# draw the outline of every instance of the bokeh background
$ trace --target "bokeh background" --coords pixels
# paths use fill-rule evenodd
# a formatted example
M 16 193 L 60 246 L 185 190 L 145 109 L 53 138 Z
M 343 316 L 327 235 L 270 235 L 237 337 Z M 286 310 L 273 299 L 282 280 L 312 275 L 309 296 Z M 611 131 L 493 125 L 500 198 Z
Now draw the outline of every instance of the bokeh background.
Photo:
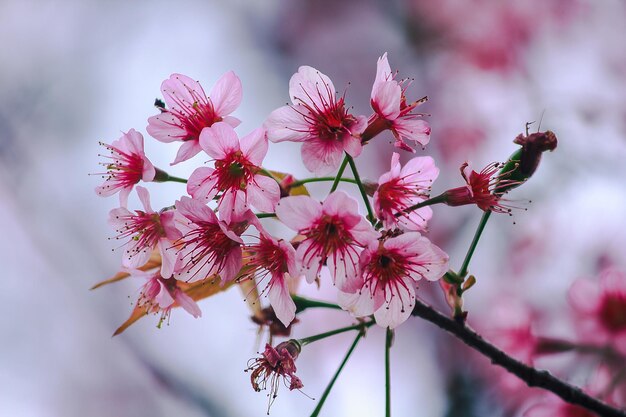
M 215 1 L 70 1 L 4 0 L 0 2 L 0 222 L 2 232 L 0 310 L 0 416 L 260 416 L 266 413 L 267 397 L 252 390 L 243 369 L 266 339 L 259 338 L 242 295 L 235 289 L 199 303 L 204 315 L 200 320 L 174 310 L 170 325 L 156 330 L 156 317 L 147 317 L 118 337 L 109 337 L 130 312 L 141 282 L 129 281 L 90 292 L 89 287 L 117 271 L 121 254 L 107 238 L 113 235 L 105 220 L 118 199 L 99 199 L 93 191 L 99 179 L 99 141 L 110 142 L 132 127 L 144 132 L 162 81 L 175 71 L 188 74 L 209 88 L 221 74 L 232 69 L 242 78 L 245 99 L 235 115 L 244 121 L 237 131 L 243 134 L 262 124 L 268 114 L 288 100 L 288 80 L 300 65 L 312 65 L 331 77 L 356 113 L 369 115 L 369 95 L 377 58 L 385 52 L 402 77 L 415 78 L 408 89 L 409 98 L 431 97 L 424 109 L 433 128 L 431 144 L 417 155 L 433 155 L 442 171 L 434 192 L 462 184 L 457 168 L 467 159 L 479 167 L 507 157 L 516 149 L 512 141 L 532 120 L 531 131 L 552 129 L 560 139 L 557 151 L 546 155 L 535 177 L 509 196 L 521 207 L 512 217 L 497 216 L 490 222 L 470 269 L 479 282 L 466 296 L 470 325 L 487 329 L 504 302 L 532 310 L 541 332 L 567 337 L 573 334 L 566 294 L 573 279 L 593 275 L 606 264 L 626 268 L 626 6 L 621 0 L 438 1 L 234 0 L 228 3 Z M 531 393 L 518 401 L 489 370 L 491 364 L 470 354 L 459 343 L 415 318 L 400 326 L 392 353 L 392 408 L 396 416 L 517 416 L 540 393 Z M 374 328 L 359 346 L 331 394 L 322 416 L 381 416 L 384 409 L 384 343 L 382 330 Z M 481 214 L 475 207 L 436 207 L 430 238 L 450 254 L 452 267 L 458 268 Z M 344 335 L 308 346 L 297 363 L 305 394 L 318 399 L 349 345 L 352 336 Z M 392 148 L 383 136 L 357 159 L 365 177 L 374 180 L 388 168 Z M 293 333 L 301 338 L 351 320 L 338 312 L 306 311 Z M 297 145 L 283 144 L 271 146 L 266 167 L 305 176 Z M 302 394 L 282 389 L 271 413 L 274 417 L 309 415 L 316 403 Z M 157 167 L 169 168 L 178 146 L 159 143 L 146 135 L 147 154 Z M 152 184 L 153 207 L 169 205 L 185 191 L 181 184 Z M 588 369 L 565 359 L 545 366 L 583 385 Z M 423 287 L 423 298 L 445 310 L 438 286 Z M 167 170 L 184 177 L 205 160 L 201 157 Z M 306 293 L 333 301 L 332 291 L 324 287 Z M 327 189 L 320 185 L 311 190 L 322 198 Z

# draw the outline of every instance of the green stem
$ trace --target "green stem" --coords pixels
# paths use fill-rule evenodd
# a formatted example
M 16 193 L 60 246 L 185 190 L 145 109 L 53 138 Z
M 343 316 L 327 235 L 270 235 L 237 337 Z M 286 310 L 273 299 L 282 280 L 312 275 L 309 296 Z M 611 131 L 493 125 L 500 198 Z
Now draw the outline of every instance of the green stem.
M 316 341 L 342 333 L 349 331 L 356 330 L 364 331 L 364 329 L 371 327 L 375 323 L 375 319 L 367 322 L 361 322 L 355 325 L 345 327 L 326 332 L 316 335 L 297 340 L 303 346 L 312 343 Z
M 273 179 L 279 184 L 280 184 L 280 180 L 273 175 L 270 171 L 264 168 L 260 168 L 260 172 L 266 176 Z
M 155 182 L 173 182 L 186 183 L 189 182 L 185 179 L 173 176 L 162 170 L 158 168 L 155 168 L 155 176 L 153 180 Z
M 362 338 L 365 332 L 361 331 L 357 335 L 347 353 L 333 377 L 324 391 L 316 407 L 312 413 L 310 417 L 317 417 L 319 414 L 326 400 L 338 377 L 348 360 L 355 348 L 361 338 Z
M 296 306 L 296 314 L 301 312 L 309 308 L 314 308 L 318 307 L 323 308 L 336 309 L 341 310 L 340 306 L 336 304 L 328 303 L 323 301 L 313 300 L 302 297 L 296 295 L 292 295 L 292 298 Z
M 336 181 L 336 177 L 320 177 L 316 178 L 310 178 L 296 181 L 289 185 L 293 188 L 303 185 L 307 183 L 315 182 Z M 356 184 L 356 180 L 349 178 L 340 178 L 339 181 L 342 182 L 347 182 L 351 183 Z
M 257 218 L 273 218 L 277 217 L 275 213 L 257 213 L 255 214 Z
M 385 356 L 385 370 L 386 404 L 386 412 L 385 417 L 391 417 L 391 402 L 390 375 L 390 349 L 393 339 L 393 331 L 388 327 L 386 330 Z
M 350 155 L 346 154 L 346 158 L 349 163 L 360 192 L 364 201 L 368 214 L 368 218 L 370 222 L 374 223 L 375 219 L 365 188 L 361 180 L 353 158 Z
M 185 183 L 185 184 L 189 181 L 185 179 L 173 176 L 170 175 L 167 181 L 172 182 Z
M 491 215 L 491 211 L 484 212 L 474 236 L 458 274 L 459 277 L 465 277 L 468 271 L 468 267 L 477 245 L 480 238 L 487 222 Z
M 349 155 L 346 154 L 332 185 L 331 189 L 329 193 L 330 193 L 334 192 L 337 188 L 342 177 L 348 162 Z

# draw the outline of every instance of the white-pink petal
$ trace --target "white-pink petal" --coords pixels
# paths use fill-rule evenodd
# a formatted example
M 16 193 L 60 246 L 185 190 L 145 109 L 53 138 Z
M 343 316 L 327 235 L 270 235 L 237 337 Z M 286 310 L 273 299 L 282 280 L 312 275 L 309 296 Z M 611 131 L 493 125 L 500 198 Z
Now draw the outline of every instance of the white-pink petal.
M 257 128 L 247 135 L 241 138 L 240 143 L 240 148 L 243 155 L 247 158 L 249 162 L 257 166 L 261 166 L 268 150 L 268 141 L 266 135 L 265 130 L 261 128 Z
M 325 108 L 327 104 L 334 100 L 335 94 L 335 88 L 330 78 L 316 69 L 309 66 L 301 66 L 298 71 L 291 78 L 289 84 L 289 93 L 293 104 L 305 103 L 315 108 L 320 109 Z
M 237 109 L 242 99 L 242 86 L 241 81 L 237 75 L 233 71 L 229 71 L 218 80 L 210 92 L 210 98 L 213 104 L 215 112 L 218 116 L 228 115 Z
M 205 152 L 214 159 L 219 160 L 224 159 L 227 155 L 240 149 L 239 139 L 232 126 L 224 122 L 218 122 L 207 128 L 203 129 L 200 135 L 200 145 Z
M 284 223 L 288 227 L 296 231 L 300 231 L 309 227 L 322 215 L 322 205 L 311 197 L 307 196 L 291 196 L 281 199 L 276 206 L 276 214 L 280 221 Z
M 300 142 L 309 138 L 311 134 L 309 125 L 306 120 L 298 111 L 308 114 L 310 112 L 301 105 L 295 105 L 295 109 L 290 106 L 283 106 L 271 112 L 268 118 L 264 123 L 264 127 L 267 131 L 267 136 L 270 141 L 274 142 L 291 141 Z
M 292 322 L 295 317 L 296 306 L 289 292 L 287 282 L 291 278 L 288 273 L 285 272 L 281 280 L 276 280 L 273 276 L 270 286 L 268 296 L 271 305 L 277 317 L 283 324 L 286 328 Z
M 209 167 L 200 167 L 193 171 L 187 182 L 187 191 L 194 199 L 209 201 L 216 195 L 218 191 L 216 187 L 217 180 L 217 176 L 213 175 L 215 170 Z

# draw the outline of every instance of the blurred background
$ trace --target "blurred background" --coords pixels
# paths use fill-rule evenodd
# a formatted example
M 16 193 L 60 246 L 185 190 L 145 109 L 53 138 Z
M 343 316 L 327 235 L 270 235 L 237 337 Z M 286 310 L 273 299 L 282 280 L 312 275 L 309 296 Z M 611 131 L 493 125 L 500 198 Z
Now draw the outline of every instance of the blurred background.
M 242 295 L 235 289 L 199 303 L 204 316 L 197 320 L 181 311 L 173 311 L 170 325 L 156 330 L 156 317 L 145 318 L 116 338 L 109 336 L 128 316 L 142 283 L 130 280 L 92 292 L 88 288 L 118 271 L 121 254 L 107 238 L 115 234 L 107 224 L 108 211 L 117 206 L 117 198 L 101 199 L 92 190 L 98 183 L 99 141 L 110 142 L 132 127 L 145 134 L 147 155 L 156 166 L 185 177 L 204 161 L 202 155 L 170 169 L 178 145 L 158 143 L 144 132 L 162 81 L 176 71 L 200 80 L 207 91 L 224 72 L 234 69 L 244 84 L 244 100 L 234 115 L 244 121 L 237 131 L 242 135 L 261 125 L 270 112 L 288 101 L 288 79 L 300 65 L 312 65 L 330 77 L 357 114 L 369 115 L 369 96 L 378 58 L 385 51 L 400 77 L 414 78 L 407 91 L 408 99 L 431 98 L 423 108 L 433 129 L 431 143 L 417 155 L 433 155 L 442 172 L 433 193 L 463 184 L 457 168 L 467 159 L 478 168 L 507 158 L 516 148 L 512 141 L 532 120 L 531 131 L 552 129 L 560 140 L 557 152 L 546 154 L 534 178 L 508 197 L 523 208 L 512 216 L 492 216 L 470 268 L 479 283 L 465 296 L 471 326 L 487 329 L 504 302 L 532 313 L 534 329 L 567 338 L 573 335 L 566 293 L 574 278 L 594 276 L 605 265 L 626 268 L 626 47 L 626 4 L 619 0 L 531 0 L 520 2 L 443 0 L 343 1 L 319 0 L 199 1 L 73 1 L 1 0 L 0 5 L 0 224 L 4 236 L 0 260 L 4 269 L 0 299 L 0 416 L 260 416 L 266 413 L 267 397 L 251 389 L 245 363 L 263 346 Z M 472 356 L 462 345 L 425 322 L 413 318 L 399 328 L 392 353 L 392 407 L 395 416 L 516 416 L 541 393 L 510 390 L 486 360 Z M 381 416 L 384 409 L 384 331 L 372 328 L 344 370 L 321 413 L 326 416 Z M 435 207 L 430 238 L 451 255 L 451 266 L 458 269 L 481 214 L 475 207 Z M 296 363 L 306 394 L 318 399 L 353 338 L 344 335 L 307 346 Z M 388 169 L 392 150 L 384 134 L 356 160 L 366 178 L 373 180 Z M 351 322 L 345 313 L 306 311 L 293 334 L 300 338 Z M 305 177 L 297 143 L 272 145 L 265 167 Z M 270 413 L 275 417 L 309 415 L 316 403 L 300 393 L 282 389 Z M 155 208 L 169 205 L 186 191 L 181 184 L 148 184 Z M 588 371 L 563 358 L 544 365 L 583 386 Z M 442 310 L 447 308 L 437 285 L 424 285 L 422 297 Z M 331 289 L 306 288 L 306 294 L 334 302 Z M 328 190 L 325 185 L 310 189 L 322 198 Z

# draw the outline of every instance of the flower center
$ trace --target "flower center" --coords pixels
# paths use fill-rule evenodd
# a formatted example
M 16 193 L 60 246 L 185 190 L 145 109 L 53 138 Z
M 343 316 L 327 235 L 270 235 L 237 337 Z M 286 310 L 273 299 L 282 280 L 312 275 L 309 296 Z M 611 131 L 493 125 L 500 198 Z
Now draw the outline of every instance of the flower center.
M 604 300 L 600 312 L 600 316 L 603 323 L 610 331 L 617 332 L 624 330 L 626 330 L 626 294 L 621 294 L 617 295 L 607 295 Z
M 250 163 L 240 151 L 236 151 L 229 154 L 222 160 L 215 161 L 215 166 L 218 176 L 218 180 L 216 187 L 220 190 L 225 191 L 231 189 L 238 189 L 245 190 L 247 184 L 252 178 L 256 167 Z

